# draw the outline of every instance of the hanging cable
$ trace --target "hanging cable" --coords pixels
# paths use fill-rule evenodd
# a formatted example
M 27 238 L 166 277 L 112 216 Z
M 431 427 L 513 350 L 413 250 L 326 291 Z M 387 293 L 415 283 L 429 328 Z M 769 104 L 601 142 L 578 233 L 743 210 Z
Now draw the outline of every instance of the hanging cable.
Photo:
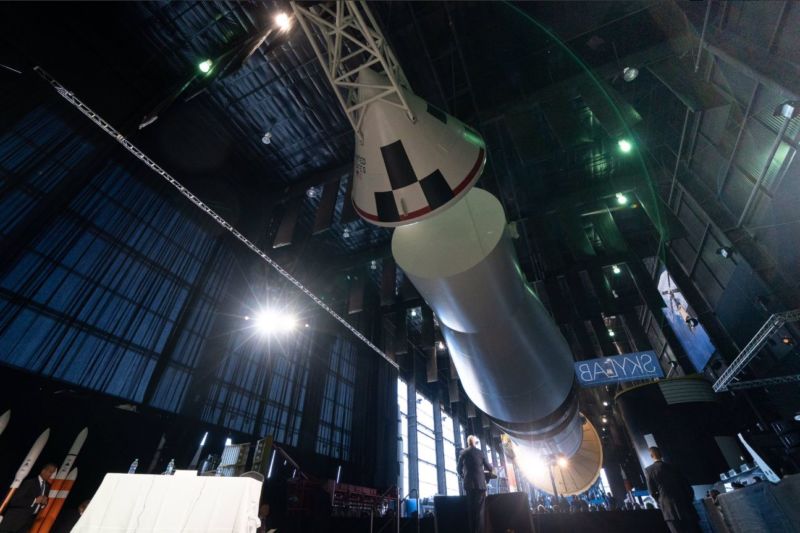
M 373 343 L 364 335 L 315 295 L 299 281 L 229 223 L 157 164 L 72 93 L 40 67 L 36 66 L 34 70 L 45 80 L 66 100 L 92 121 L 127 150 L 173 186 L 183 195 L 246 246 L 260 257 L 282 276 L 357 337 L 360 340 L 395 368 L 399 369 L 399 365 Z

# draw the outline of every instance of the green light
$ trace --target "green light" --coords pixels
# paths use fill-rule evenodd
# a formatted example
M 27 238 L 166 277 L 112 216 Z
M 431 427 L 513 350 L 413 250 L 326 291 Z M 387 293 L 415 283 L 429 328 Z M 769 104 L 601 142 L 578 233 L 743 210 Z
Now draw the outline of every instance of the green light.
M 468 129 L 465 129 L 462 135 L 465 140 L 469 143 L 484 149 L 484 142 L 482 138 L 476 133 Z
M 198 67 L 201 72 L 205 74 L 209 73 L 211 71 L 213 63 L 210 59 L 206 59 L 198 64 Z
M 618 204 L 623 205 L 627 204 L 628 200 L 627 196 L 621 193 L 616 193 L 616 197 Z
M 619 275 L 621 273 L 621 269 L 616 265 L 615 264 L 612 268 L 612 270 L 615 275 Z
M 618 141 L 618 145 L 620 149 L 623 153 L 628 153 L 632 150 L 633 146 L 631 142 L 625 139 L 622 139 Z

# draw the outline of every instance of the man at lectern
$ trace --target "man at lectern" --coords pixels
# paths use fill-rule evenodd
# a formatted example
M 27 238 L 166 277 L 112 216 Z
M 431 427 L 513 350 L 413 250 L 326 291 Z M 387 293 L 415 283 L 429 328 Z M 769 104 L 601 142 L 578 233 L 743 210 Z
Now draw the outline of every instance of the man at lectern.
M 493 468 L 491 464 L 487 462 L 481 450 L 477 448 L 478 438 L 471 434 L 467 439 L 468 446 L 459 454 L 457 470 L 463 481 L 463 485 L 467 499 L 469 527 L 470 533 L 483 533 L 485 528 L 485 519 L 484 514 L 486 490 L 486 472 L 492 472 Z
M 24 480 L 14 493 L 4 513 L 2 522 L 0 522 L 0 532 L 26 533 L 31 526 L 38 512 L 46 506 L 50 489 L 50 481 L 57 471 L 57 466 L 49 462 L 42 469 L 37 477 Z

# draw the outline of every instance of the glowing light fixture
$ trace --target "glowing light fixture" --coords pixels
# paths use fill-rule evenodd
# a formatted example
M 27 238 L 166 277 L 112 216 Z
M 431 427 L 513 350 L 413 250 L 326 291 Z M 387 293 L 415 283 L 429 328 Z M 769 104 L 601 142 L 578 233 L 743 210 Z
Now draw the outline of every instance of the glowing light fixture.
M 443 341 L 438 341 L 437 346 L 439 350 L 445 350 L 446 347 Z
M 619 266 L 613 264 L 612 271 L 615 275 L 617 275 L 621 274 L 621 270 Z
M 622 193 L 616 193 L 616 199 L 618 204 L 623 205 L 627 204 L 628 200 L 627 196 Z
M 256 328 L 263 334 L 281 333 L 291 331 L 295 329 L 297 325 L 297 318 L 290 314 L 281 314 L 271 311 L 267 311 L 256 316 L 254 320 Z
M 231 446 L 232 444 L 232 439 L 230 438 L 226 438 L 225 445 L 227 446 Z
M 615 332 L 613 330 L 609 329 L 608 332 L 609 337 L 613 337 L 615 336 Z
M 281 12 L 276 15 L 274 19 L 276 24 L 280 29 L 285 30 L 289 28 L 291 22 L 289 17 L 285 12 Z
M 202 73 L 207 74 L 211 71 L 213 64 L 213 63 L 210 59 L 206 59 L 204 60 L 198 64 L 198 68 Z
M 605 424 L 608 422 L 608 421 L 607 417 L 603 416 L 601 419 L 602 423 Z
M 628 82 L 632 82 L 638 77 L 639 73 L 638 68 L 634 67 L 625 67 L 623 70 L 623 77 L 624 81 Z
M 417 312 L 416 309 L 412 309 L 410 315 L 411 313 L 411 317 L 415 317 L 417 316 Z
M 633 146 L 631 142 L 625 139 L 622 139 L 618 141 L 618 143 L 619 149 L 624 153 L 628 153 L 632 151 Z
M 568 466 L 569 462 L 564 456 L 558 458 L 557 463 L 559 467 L 564 468 Z
M 609 402 L 607 401 L 603 401 L 602 404 L 604 407 L 608 407 L 609 406 Z
M 548 467 L 545 461 L 536 453 L 521 447 L 515 447 L 516 463 L 519 468 L 528 479 L 533 479 L 539 476 L 544 472 L 547 472 Z
M 716 254 L 724 258 L 728 258 L 732 255 L 733 251 L 734 250 L 730 247 L 725 246 L 721 247 L 716 250 Z

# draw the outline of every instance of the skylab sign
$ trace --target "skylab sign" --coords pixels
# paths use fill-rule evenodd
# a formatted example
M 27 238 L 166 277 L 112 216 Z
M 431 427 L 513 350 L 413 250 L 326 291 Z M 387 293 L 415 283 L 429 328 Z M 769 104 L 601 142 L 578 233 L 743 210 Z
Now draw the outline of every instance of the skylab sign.
M 575 373 L 579 383 L 584 387 L 589 387 L 621 382 L 643 380 L 664 377 L 663 371 L 657 359 L 654 351 L 645 351 L 576 362 L 574 363 Z

